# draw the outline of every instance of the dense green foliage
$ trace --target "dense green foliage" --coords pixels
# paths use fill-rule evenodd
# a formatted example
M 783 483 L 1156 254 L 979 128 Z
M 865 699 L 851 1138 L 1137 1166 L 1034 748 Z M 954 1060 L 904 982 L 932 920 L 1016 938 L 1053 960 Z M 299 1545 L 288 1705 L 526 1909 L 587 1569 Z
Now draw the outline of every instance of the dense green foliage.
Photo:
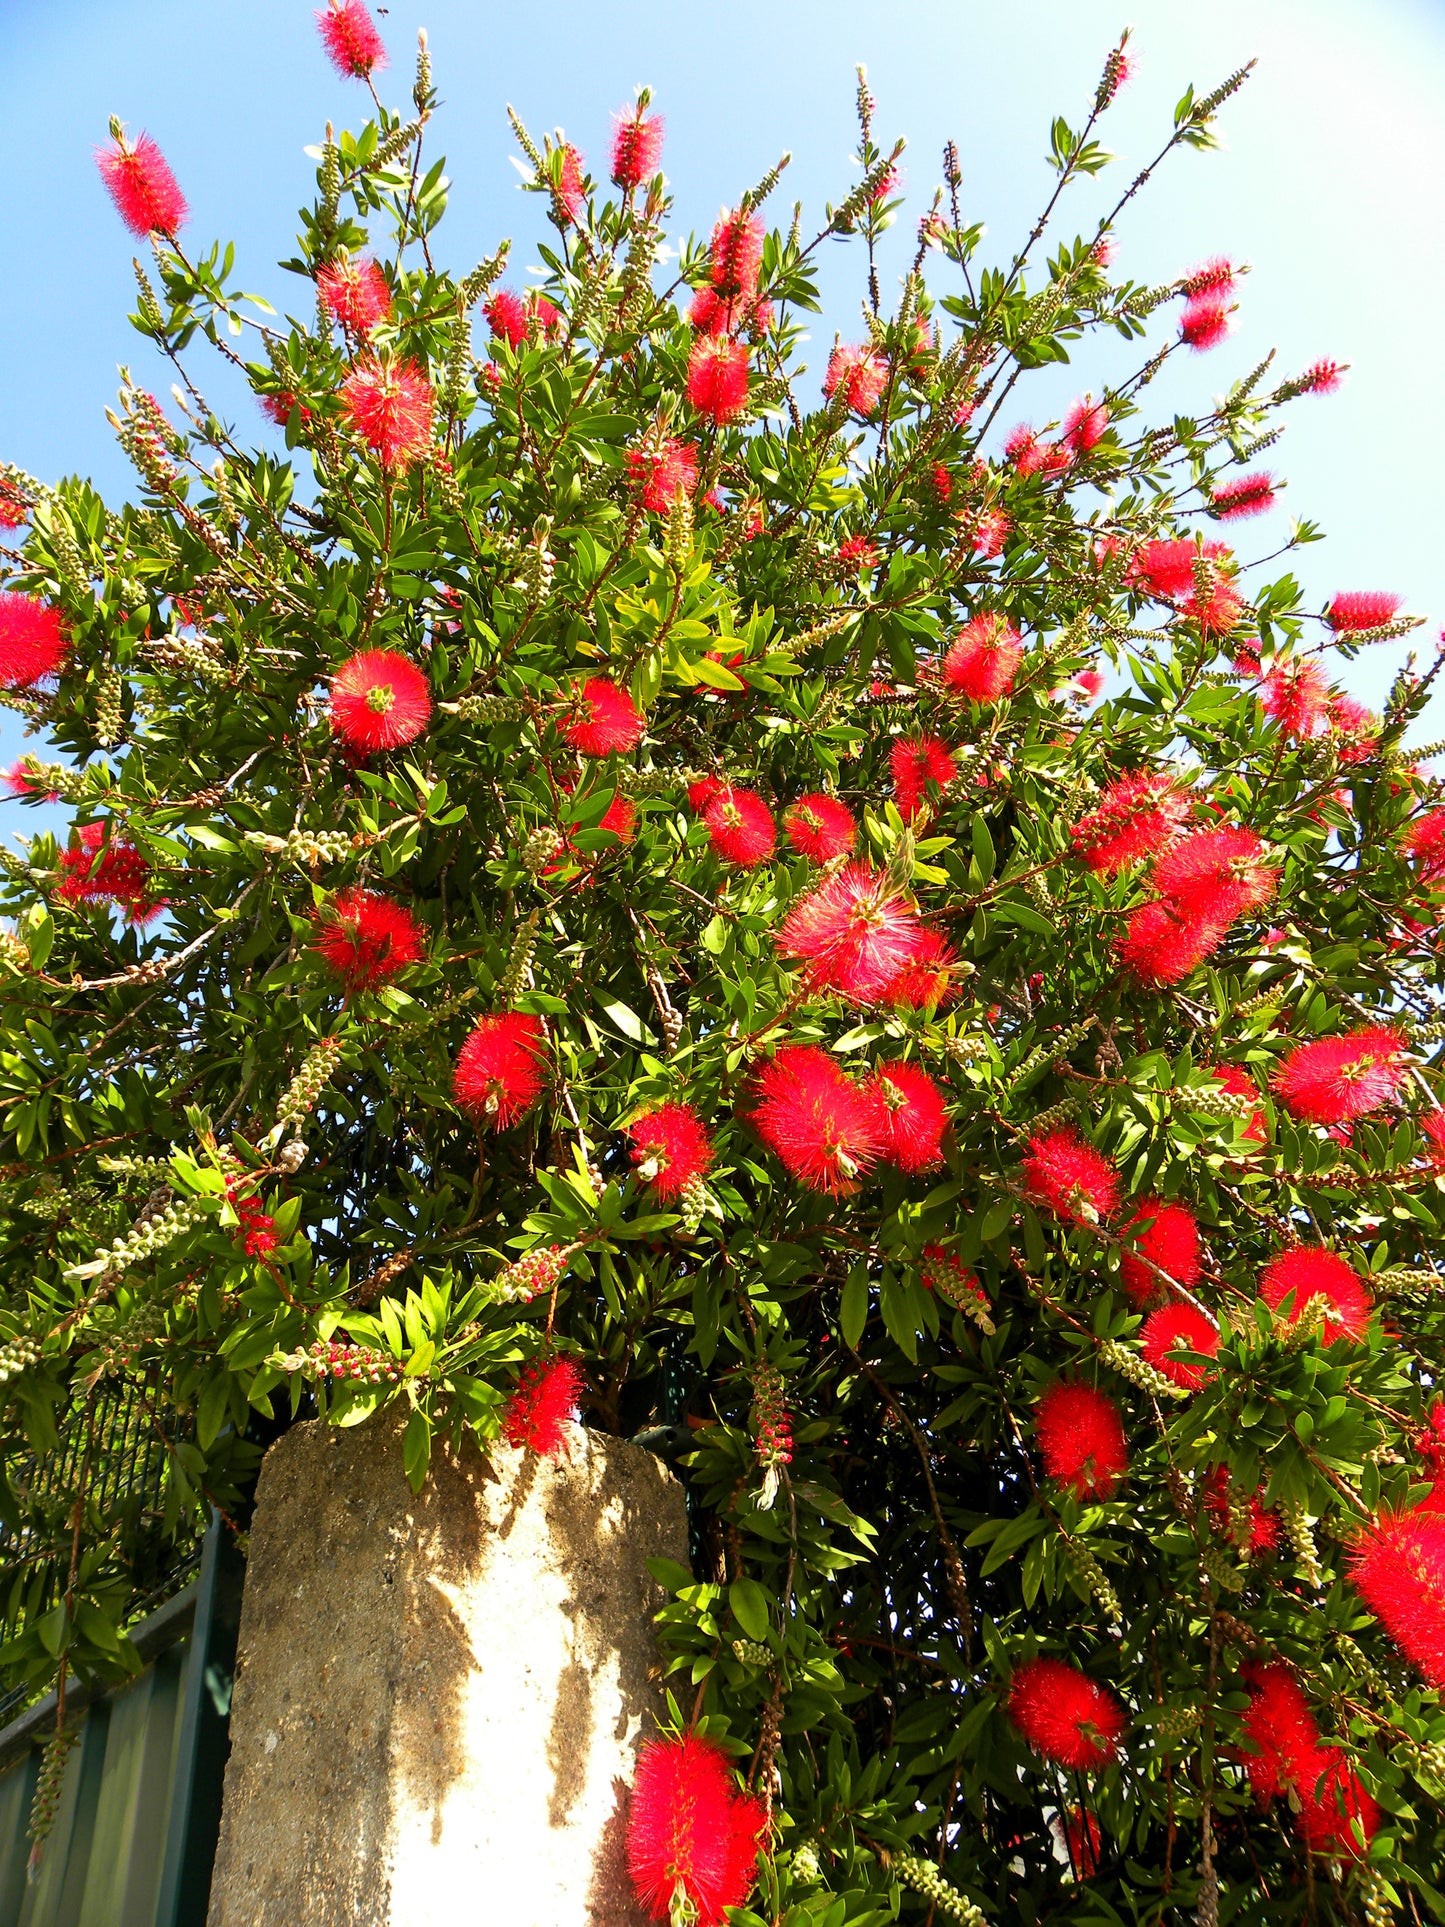
M 556 232 L 543 254 L 558 324 L 473 344 L 474 310 L 500 283 L 504 256 L 460 279 L 433 260 L 448 183 L 422 150 L 435 99 L 423 64 L 411 121 L 391 112 L 326 142 L 294 269 L 294 321 L 233 290 L 231 255 L 157 238 L 134 323 L 182 383 L 184 416 L 127 387 L 115 421 L 142 478 L 133 506 L 7 472 L 32 509 L 5 584 L 62 610 L 70 649 L 56 688 L 7 696 L 40 730 L 40 783 L 144 859 L 165 913 L 139 930 L 74 885 L 101 876 L 41 834 L 5 862 L 0 1228 L 9 1516 L 38 1550 L 13 1578 L 10 1679 L 122 1673 L 138 1528 L 85 1490 L 32 1503 L 19 1467 L 116 1378 L 139 1378 L 159 1418 L 183 1420 L 169 1459 L 167 1531 L 234 1505 L 257 1456 L 252 1416 L 317 1411 L 341 1425 L 403 1402 L 407 1472 L 498 1429 L 524 1363 L 563 1350 L 584 1370 L 586 1423 L 652 1440 L 690 1482 L 698 1552 L 661 1619 L 679 1717 L 725 1739 L 771 1807 L 773 1834 L 746 1920 L 824 1925 L 984 1915 L 994 1921 L 1359 1919 L 1389 1903 L 1438 1918 L 1445 1717 L 1347 1583 L 1348 1546 L 1368 1515 L 1409 1501 L 1441 1340 L 1432 1039 L 1441 983 L 1427 887 L 1402 839 L 1433 792 L 1400 747 L 1430 683 L 1406 674 L 1369 730 L 1296 726 L 1260 704 L 1270 670 L 1344 653 L 1293 576 L 1196 554 L 1185 594 L 1151 597 L 1135 563 L 1142 543 L 1203 533 L 1216 485 L 1270 439 L 1302 385 L 1257 368 L 1196 417 L 1149 425 L 1150 383 L 1178 343 L 1176 295 L 1110 279 L 1098 229 L 989 267 L 949 185 L 890 314 L 871 259 L 899 203 L 862 94 L 861 179 L 810 245 L 795 219 L 764 242 L 745 411 L 721 424 L 688 403 L 688 290 L 709 280 L 703 243 L 662 287 L 666 183 L 586 191 L 571 219 L 561 148 L 524 146 Z M 858 852 L 944 936 L 959 962 L 936 1009 L 839 997 L 778 950 L 778 929 L 820 875 L 787 841 L 751 867 L 722 860 L 686 788 L 709 774 L 758 792 L 777 814 L 804 792 L 834 792 L 859 821 Z M 1124 969 L 1117 942 L 1151 891 L 1146 862 L 1108 876 L 1082 862 L 1069 831 L 1129 771 L 1170 772 L 1193 828 L 1227 820 L 1262 837 L 1279 885 L 1171 987 Z M 908 1057 L 944 1092 L 950 1126 L 936 1170 L 866 1169 L 851 1196 L 808 1188 L 747 1122 L 757 1074 L 780 1045 L 818 1045 L 851 1072 Z M 1384 1811 L 1367 1867 L 1308 1850 L 1285 1797 L 1257 1807 L 1242 1760 L 1246 1663 L 1280 1657 Z M 1206 1249 L 1195 1297 L 1221 1329 L 1213 1372 L 1192 1396 L 1146 1366 L 1119 1270 L 1132 1194 L 1186 1203 Z M 1292 1115 L 1268 1091 L 1289 1049 L 1376 1021 L 1403 1025 L 1417 1069 L 1347 1136 Z M 1000 458 L 1032 371 L 1069 360 L 1101 329 L 1139 343 L 1138 371 L 1107 393 L 1108 427 L 1065 464 Z M 1072 1773 L 1031 1751 L 1004 1710 L 1013 1673 L 1036 1653 L 1066 1658 L 1112 1689 L 1128 1717 L 1117 1759 Z M 865 421 L 799 378 L 818 247 L 847 236 L 869 268 L 868 325 L 883 392 Z M 1032 1428 L 1040 1394 L 1061 1377 L 1099 1386 L 1122 1411 L 1130 1470 L 1105 1498 L 1045 1478 Z M 436 708 L 406 747 L 357 760 L 332 729 L 327 679 L 368 650 L 396 650 L 424 671 Z M 546 1018 L 542 1099 L 506 1130 L 458 1108 L 452 1069 L 478 1017 L 506 1007 Z M 386 985 L 345 994 L 314 945 L 325 906 L 358 884 L 402 902 L 425 929 L 425 957 Z M 1263 1309 L 1259 1272 L 1294 1237 L 1340 1250 L 1378 1303 L 1358 1341 Z M 431 446 L 383 467 L 337 397 L 368 354 L 428 369 L 437 397 Z M 1051 1213 L 1023 1172 L 1029 1141 L 1070 1124 L 1110 1161 L 1127 1201 L 1092 1223 Z M 703 1189 L 659 1199 L 634 1170 L 623 1126 L 673 1100 L 696 1109 L 717 1154 Z M 394 308 L 365 344 L 313 311 L 316 267 L 371 246 L 383 261 Z M 980 612 L 1008 618 L 1026 646 L 1006 694 L 974 703 L 939 679 L 939 657 Z M 580 758 L 564 739 L 577 678 L 604 675 L 631 690 L 647 732 L 625 755 Z M 211 343 L 285 419 L 265 452 L 206 408 L 184 352 Z M 904 822 L 893 752 L 920 732 L 942 739 L 958 773 Z M 695 448 L 697 487 L 660 513 L 642 506 L 636 461 L 673 435 Z M 1084 131 L 1052 130 L 1060 191 L 1100 171 L 1108 75 Z M 526 1251 L 555 1244 L 568 1260 L 556 1290 L 517 1303 L 495 1281 Z M 1238 77 L 1205 101 L 1186 94 L 1165 148 L 1200 146 Z M 1057 1816 L 1082 1807 L 1098 1817 L 1097 1867 L 1072 1865 Z M 1255 1489 L 1281 1529 L 1252 1559 L 1244 1501 Z M 311 1347 L 360 1346 L 361 1379 L 330 1377 Z M 780 1403 L 792 1419 L 790 1464 L 757 1437 Z M 636 812 L 631 836 L 598 826 L 620 795 Z M 1244 1072 L 1258 1096 L 1224 1090 L 1217 1064 Z M 974 1269 L 987 1309 L 947 1281 Z

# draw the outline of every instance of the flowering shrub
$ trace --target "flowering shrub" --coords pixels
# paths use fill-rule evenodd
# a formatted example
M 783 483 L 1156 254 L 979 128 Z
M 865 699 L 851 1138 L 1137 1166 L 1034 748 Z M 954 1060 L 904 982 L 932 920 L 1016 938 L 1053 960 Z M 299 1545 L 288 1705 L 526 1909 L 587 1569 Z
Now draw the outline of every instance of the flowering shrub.
M 1404 671 L 1375 718 L 1339 685 L 1358 650 L 1413 626 L 1393 593 L 1305 586 L 1282 566 L 1317 530 L 1234 549 L 1284 485 L 1253 465 L 1289 405 L 1335 388 L 1340 368 L 1208 370 L 1217 401 L 1155 422 L 1149 389 L 1166 360 L 1220 350 L 1244 284 L 1227 260 L 1149 288 L 1112 274 L 1119 195 L 1085 233 L 985 264 L 951 147 L 897 296 L 885 302 L 874 247 L 901 207 L 898 161 L 860 84 L 860 173 L 815 235 L 766 225 L 776 169 L 664 272 L 663 128 L 645 92 L 612 129 L 608 186 L 572 145 L 515 130 L 552 233 L 542 288 L 507 285 L 508 248 L 460 276 L 441 267 L 444 166 L 425 151 L 436 103 L 423 41 L 411 104 L 324 140 L 287 321 L 231 288 L 231 256 L 182 239 L 192 212 L 155 145 L 116 126 L 100 167 L 125 223 L 151 243 L 133 322 L 181 380 L 174 408 L 127 379 L 113 422 L 141 480 L 131 505 L 4 469 L 0 685 L 37 740 L 7 780 L 15 812 L 59 795 L 75 828 L 4 851 L 0 1360 L 12 1452 L 48 1449 L 59 1419 L 126 1374 L 173 1420 L 167 1527 L 236 1503 L 261 1419 L 402 1410 L 408 1477 L 468 1438 L 563 1453 L 580 1420 L 669 1452 L 690 1491 L 697 1568 L 659 1567 L 671 1727 L 646 1756 L 629 1846 L 639 1896 L 656 1919 L 814 1922 L 1264 1919 L 1438 1914 L 1445 1757 L 1445 1547 L 1440 1478 L 1440 794 L 1402 745 L 1437 672 Z M 100 1499 L 30 1519 L 55 1600 L 3 1649 L 11 1680 L 118 1675 L 138 1548 Z M 866 260 L 866 338 L 801 358 L 819 248 L 842 237 Z M 1016 427 L 1034 370 L 1081 359 L 1100 330 L 1138 345 L 1135 372 Z M 319 30 L 366 114 L 386 51 L 362 0 L 329 0 Z M 1051 130 L 1061 194 L 1106 168 L 1096 128 L 1128 70 L 1116 48 L 1082 127 Z M 190 352 L 208 341 L 248 375 L 257 413 L 229 428 L 206 408 Z M 1180 104 L 1163 150 L 1202 146 L 1243 74 Z

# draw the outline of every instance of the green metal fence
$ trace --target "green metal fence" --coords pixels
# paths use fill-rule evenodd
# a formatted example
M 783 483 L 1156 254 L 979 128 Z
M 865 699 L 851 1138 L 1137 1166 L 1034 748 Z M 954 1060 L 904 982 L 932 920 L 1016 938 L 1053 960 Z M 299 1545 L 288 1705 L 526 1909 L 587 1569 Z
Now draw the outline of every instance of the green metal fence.
M 55 1727 L 53 1695 L 27 1710 L 0 1733 L 0 1927 L 204 1927 L 219 1818 L 244 1561 L 217 1520 L 206 1536 L 196 1579 L 130 1631 L 146 1665 L 132 1682 L 88 1698 L 73 1687 L 66 1707 L 80 1712 L 79 1741 L 70 1752 L 56 1821 L 33 1870 L 29 1870 L 28 1820 L 42 1746 Z

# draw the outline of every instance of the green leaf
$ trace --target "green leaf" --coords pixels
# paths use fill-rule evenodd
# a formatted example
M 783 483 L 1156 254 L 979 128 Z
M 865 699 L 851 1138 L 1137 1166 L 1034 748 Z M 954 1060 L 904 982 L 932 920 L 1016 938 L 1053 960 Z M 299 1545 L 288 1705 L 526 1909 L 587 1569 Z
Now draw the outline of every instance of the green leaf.
M 851 1349 L 856 1350 L 866 1325 L 869 1299 L 868 1273 L 866 1263 L 859 1262 L 850 1268 L 842 1293 L 840 1309 L 840 1330 L 845 1344 Z
M 760 1643 L 766 1642 L 770 1628 L 770 1599 L 763 1587 L 751 1578 L 743 1577 L 733 1582 L 729 1589 L 729 1604 L 735 1617 L 748 1637 Z

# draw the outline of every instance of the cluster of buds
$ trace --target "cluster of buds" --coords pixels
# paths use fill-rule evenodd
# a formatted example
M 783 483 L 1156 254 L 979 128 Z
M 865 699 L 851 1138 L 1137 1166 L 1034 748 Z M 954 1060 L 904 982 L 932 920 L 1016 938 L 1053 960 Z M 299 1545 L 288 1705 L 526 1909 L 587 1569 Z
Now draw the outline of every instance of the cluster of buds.
M 17 971 L 27 971 L 30 965 L 30 954 L 23 940 L 11 929 L 0 929 L 0 963 Z
M 1017 1091 L 1045 1067 L 1066 1059 L 1093 1027 L 1095 1021 L 1092 1017 L 1080 1023 L 1068 1027 L 1032 1050 L 1013 1073 L 1010 1082 L 1010 1091 Z M 1030 1119 L 1030 1130 L 1036 1132 L 1037 1120 Z
M 555 559 L 548 542 L 551 526 L 551 517 L 540 516 L 534 526 L 533 539 L 522 552 L 515 585 L 533 606 L 543 604 L 550 597 L 555 571 Z
M 770 1665 L 773 1657 L 768 1647 L 761 1643 L 747 1638 L 739 1637 L 732 1641 L 731 1648 L 735 1658 L 741 1663 L 752 1666 L 761 1667 Z
M 1391 1900 L 1391 1892 L 1382 1873 L 1372 1868 L 1366 1870 L 1362 1879 L 1362 1894 L 1366 1927 L 1393 1927 L 1395 1916 Z
M 490 1283 L 488 1289 L 492 1302 L 510 1304 L 528 1302 L 553 1288 L 565 1272 L 579 1246 L 573 1243 L 568 1245 L 539 1246 L 506 1267 Z
M 1153 1724 L 1153 1731 L 1160 1745 L 1167 1748 L 1174 1748 L 1189 1740 L 1202 1726 L 1202 1710 L 1196 1705 L 1185 1701 L 1177 1700 L 1162 1708 Z
M 1100 1610 L 1114 1627 L 1123 1627 L 1123 1616 L 1121 1603 L 1116 1592 L 1090 1548 L 1082 1540 L 1070 1538 L 1066 1543 L 1065 1556 L 1072 1571 L 1094 1599 Z
M 166 494 L 174 488 L 177 474 L 173 458 L 184 450 L 184 444 L 169 423 L 154 396 L 128 386 L 121 393 L 122 414 L 107 409 L 107 417 L 126 453 L 148 486 L 157 494 Z
M 279 1169 L 288 1176 L 293 1175 L 301 1168 L 309 1154 L 309 1145 L 299 1136 L 291 1139 L 281 1148 L 276 1157 L 276 1163 Z
M 124 732 L 124 717 L 123 708 L 124 682 L 118 671 L 112 669 L 105 672 L 100 681 L 96 699 L 96 740 L 103 747 L 110 747 L 120 742 Z
M 79 803 L 93 801 L 98 793 L 93 774 L 64 765 L 40 762 L 37 758 L 28 755 L 22 759 L 22 773 L 34 793 L 57 796 L 64 802 Z
M 101 1155 L 97 1160 L 100 1169 L 114 1176 L 142 1176 L 159 1182 L 171 1169 L 171 1159 L 153 1156 Z
M 660 769 L 638 770 L 623 763 L 616 772 L 618 790 L 630 799 L 671 795 L 700 779 L 703 772 L 687 767 L 674 770 Z
M 65 1187 L 52 1180 L 46 1180 L 16 1199 L 17 1208 L 29 1217 L 53 1222 L 69 1209 L 72 1203 L 71 1195 Z
M 759 1504 L 760 1510 L 770 1509 L 775 1500 L 783 1467 L 791 1462 L 793 1441 L 790 1415 L 784 1400 L 783 1377 L 769 1361 L 763 1361 L 755 1371 L 749 1422 L 754 1438 L 756 1461 L 765 1474 Z
M 496 723 L 517 720 L 526 714 L 526 704 L 523 698 L 494 693 L 478 693 L 460 698 L 454 705 L 444 705 L 464 721 Z
M 77 1728 L 58 1728 L 43 1750 L 30 1812 L 28 1836 L 36 1850 L 44 1840 L 53 1826 L 63 1786 L 68 1757 L 79 1736 Z
M 233 673 L 225 661 L 218 644 L 208 637 L 168 635 L 149 642 L 143 647 L 146 659 L 156 667 L 173 673 L 190 675 L 209 685 L 229 684 L 233 679 Z
M 143 1304 L 135 1307 L 97 1346 L 101 1374 L 118 1376 L 135 1366 L 143 1349 L 160 1335 L 164 1325 L 164 1315 L 160 1307 L 152 1304 Z
M 1241 1566 L 1231 1561 L 1218 1544 L 1207 1543 L 1201 1547 L 1199 1557 L 1201 1567 L 1215 1585 L 1224 1590 L 1236 1592 L 1243 1589 L 1246 1575 Z
M 534 909 L 517 929 L 503 974 L 498 981 L 496 995 L 500 1008 L 511 1008 L 528 977 L 536 947 L 540 918 L 540 913 Z
M 118 1275 L 129 1265 L 164 1250 L 204 1215 L 205 1205 L 200 1199 L 170 1200 L 156 1209 L 160 1186 L 128 1233 L 113 1240 L 109 1248 L 97 1247 L 93 1260 L 66 1270 L 66 1278 L 88 1277 L 98 1273 Z
M 1140 1355 L 1118 1340 L 1106 1338 L 1099 1341 L 1098 1348 L 1102 1361 L 1138 1387 L 1153 1396 L 1178 1400 L 1187 1399 L 1191 1393 L 1152 1366 Z
M 1440 1786 L 1445 1786 L 1445 1746 L 1435 1742 L 1423 1741 L 1411 1736 L 1397 1736 L 1392 1743 L 1392 1751 L 1417 1777 L 1423 1775 Z
M 519 859 L 523 869 L 533 877 L 540 877 L 556 859 L 563 844 L 562 836 L 551 826 L 541 826 L 530 833 L 522 844 Z
M 1390 1267 L 1371 1275 L 1370 1285 L 1382 1293 L 1414 1302 L 1422 1302 L 1439 1293 L 1445 1281 L 1436 1271 L 1404 1267 Z
M 295 830 L 284 838 L 262 832 L 246 832 L 246 841 L 268 853 L 308 866 L 323 862 L 342 861 L 369 839 L 355 837 L 345 832 Z
M 38 1362 L 41 1355 L 41 1343 L 29 1334 L 21 1334 L 0 1345 L 0 1384 L 6 1383 Z
M 341 1041 L 334 1036 L 320 1040 L 307 1054 L 298 1073 L 286 1090 L 278 1106 L 277 1124 L 300 1124 L 315 1106 L 323 1089 L 337 1067 L 341 1050 Z
M 711 1198 L 705 1179 L 699 1174 L 694 1174 L 684 1184 L 679 1199 L 682 1231 L 688 1236 L 696 1236 L 709 1209 Z
M 986 1335 L 992 1335 L 996 1328 L 992 1320 L 990 1302 L 975 1274 L 941 1246 L 929 1245 L 924 1248 L 919 1280 L 924 1288 L 971 1320 Z
M 295 1353 L 277 1361 L 283 1370 L 305 1371 L 320 1378 L 374 1384 L 399 1381 L 404 1373 L 401 1363 L 390 1355 L 361 1344 L 315 1341 L 303 1352 Z
M 821 1881 L 821 1867 L 817 1852 L 812 1842 L 805 1841 L 795 1848 L 792 1855 L 791 1870 L 793 1882 L 811 1885 Z
M 928 1900 L 936 1911 L 963 1927 L 987 1927 L 986 1918 L 980 1909 L 949 1884 L 933 1864 L 913 1856 L 895 1854 L 890 1859 L 889 1870 L 900 1885 L 910 1888 Z
M 1280 1508 L 1287 1534 L 1294 1552 L 1298 1568 L 1308 1584 L 1320 1588 L 1325 1582 L 1325 1575 L 1321 1566 L 1309 1517 L 1302 1503 L 1295 1500 L 1281 1502 Z

